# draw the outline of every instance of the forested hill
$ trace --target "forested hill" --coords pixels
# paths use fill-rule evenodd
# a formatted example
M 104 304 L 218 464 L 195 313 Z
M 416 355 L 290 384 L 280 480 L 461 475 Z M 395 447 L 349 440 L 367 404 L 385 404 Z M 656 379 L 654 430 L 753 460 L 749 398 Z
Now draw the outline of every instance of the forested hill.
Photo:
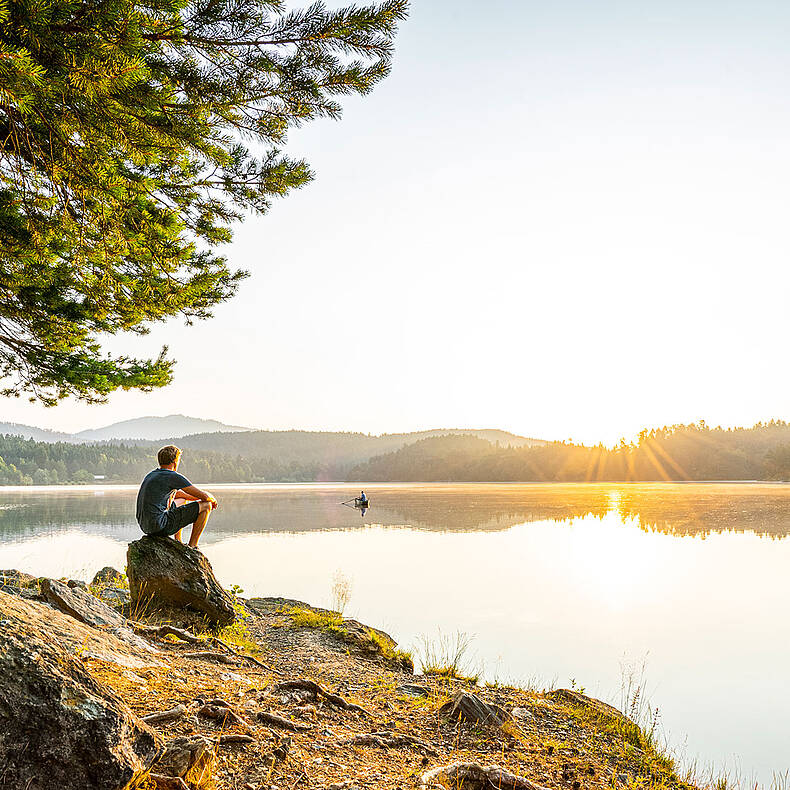
M 510 448 L 495 446 L 471 436 L 456 436 L 429 438 L 356 466 L 348 474 L 348 479 L 366 481 L 550 481 L 771 480 L 790 479 L 790 423 L 773 421 L 749 428 L 725 429 L 708 427 L 704 423 L 666 427 L 641 433 L 637 441 L 610 449 L 600 446 L 591 447 L 564 442 L 547 443 L 538 447 Z
M 583 446 L 565 442 L 544 443 L 538 446 L 504 446 L 470 434 L 446 434 L 404 443 L 403 437 L 369 437 L 362 434 L 314 434 L 292 431 L 305 437 L 301 456 L 293 436 L 278 454 L 276 440 L 264 445 L 229 443 L 235 451 L 223 453 L 202 449 L 187 449 L 181 470 L 197 483 L 236 482 L 345 481 L 539 481 L 768 480 L 790 479 L 790 424 L 775 421 L 746 429 L 712 429 L 701 423 L 642 432 L 637 441 L 612 448 Z M 137 483 L 155 464 L 155 446 L 134 444 L 82 444 L 39 442 L 14 436 L 0 436 L 0 484 L 22 484 L 87 483 L 100 477 L 102 482 Z M 399 449 L 360 461 L 354 453 L 366 452 L 372 445 L 365 440 L 391 438 Z M 248 434 L 218 434 L 213 438 L 224 439 Z M 266 447 L 267 456 L 252 454 L 261 447 Z
M 459 433 L 470 434 L 492 443 L 498 443 L 502 446 L 522 447 L 546 444 L 541 440 L 519 436 L 505 431 L 492 429 L 437 429 L 427 431 L 393 434 L 372 435 L 356 432 L 318 432 L 293 430 L 285 431 L 249 431 L 233 433 L 203 433 L 175 438 L 171 440 L 180 447 L 249 457 L 277 459 L 280 463 L 316 463 L 335 470 L 363 462 L 374 456 L 392 452 L 421 439 Z
M 441 431 L 377 436 L 355 433 L 286 431 L 282 432 L 247 431 L 236 433 L 211 433 L 155 442 L 139 441 L 75 444 L 71 439 L 67 442 L 37 441 L 14 435 L 0 435 L 0 485 L 79 483 L 95 482 L 136 483 L 155 466 L 156 449 L 166 441 L 173 441 L 185 449 L 181 471 L 196 482 L 300 482 L 322 480 L 343 481 L 352 466 L 388 449 L 398 448 L 420 436 L 445 433 Z M 538 441 L 495 430 L 483 430 L 478 432 L 502 443 L 519 446 Z M 485 445 L 495 446 L 480 438 Z
M 144 475 L 156 466 L 156 447 L 131 444 L 83 444 L 39 442 L 7 435 L 0 437 L 0 485 L 44 485 L 68 483 L 138 483 Z M 207 452 L 191 451 L 185 454 L 179 471 L 197 483 L 287 481 L 311 481 L 323 478 L 324 470 L 317 464 L 280 463 L 276 460 L 250 458 Z

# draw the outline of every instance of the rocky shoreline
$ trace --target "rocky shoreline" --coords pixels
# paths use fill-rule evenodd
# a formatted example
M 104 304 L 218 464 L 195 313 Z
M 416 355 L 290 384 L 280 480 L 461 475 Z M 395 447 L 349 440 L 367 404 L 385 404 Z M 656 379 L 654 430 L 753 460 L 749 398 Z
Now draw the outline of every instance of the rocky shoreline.
M 581 790 L 585 788 L 690 787 L 638 726 L 613 707 L 572 690 L 537 691 L 497 685 L 482 685 L 451 673 L 414 675 L 410 657 L 385 633 L 328 611 L 286 598 L 243 599 L 222 589 L 203 555 L 167 540 L 145 538 L 130 545 L 128 579 L 113 569 L 103 569 L 91 583 L 36 578 L 18 571 L 0 571 L 0 787 L 12 790 L 185 790 L 269 790 L 440 787 Z

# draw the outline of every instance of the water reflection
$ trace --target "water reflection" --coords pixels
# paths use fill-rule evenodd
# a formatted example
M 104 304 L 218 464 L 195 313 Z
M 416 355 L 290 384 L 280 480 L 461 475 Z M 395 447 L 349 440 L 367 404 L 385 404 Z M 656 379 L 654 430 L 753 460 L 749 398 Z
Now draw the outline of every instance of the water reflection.
M 753 532 L 759 535 L 782 538 L 790 534 L 790 486 L 763 484 L 665 484 L 617 485 L 462 485 L 384 486 L 375 489 L 374 508 L 340 507 L 349 490 L 331 487 L 214 487 L 222 506 L 213 519 L 205 540 L 210 543 L 244 533 L 358 529 L 360 515 L 365 523 L 442 532 L 488 532 L 506 530 L 520 524 L 544 521 L 560 522 L 590 516 L 600 518 L 615 512 L 624 523 L 633 523 L 643 529 L 678 536 L 705 536 L 721 531 Z M 126 540 L 137 532 L 133 516 L 134 488 L 113 487 L 102 490 L 63 487 L 58 489 L 0 489 L 0 542 L 54 534 L 78 528 Z

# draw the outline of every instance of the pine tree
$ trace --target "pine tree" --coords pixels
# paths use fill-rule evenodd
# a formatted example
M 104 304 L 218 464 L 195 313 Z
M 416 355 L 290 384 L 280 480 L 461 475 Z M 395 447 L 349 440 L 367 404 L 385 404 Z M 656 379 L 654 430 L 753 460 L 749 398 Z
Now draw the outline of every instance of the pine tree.
M 181 314 L 187 321 L 209 317 L 212 306 L 231 297 L 246 272 L 233 270 L 215 248 L 230 241 L 232 224 L 246 211 L 265 213 L 273 200 L 313 178 L 308 164 L 281 153 L 289 129 L 319 117 L 338 118 L 342 95 L 366 93 L 389 72 L 396 26 L 406 15 L 406 0 L 388 0 L 376 5 L 329 10 L 319 1 L 303 10 L 287 11 L 281 0 L 0 0 L 0 376 L 7 384 L 2 395 L 24 394 L 50 405 L 67 396 L 99 402 L 118 387 L 148 390 L 169 383 L 173 364 L 164 348 L 156 360 L 104 355 L 100 336 L 121 332 L 146 333 L 151 323 Z

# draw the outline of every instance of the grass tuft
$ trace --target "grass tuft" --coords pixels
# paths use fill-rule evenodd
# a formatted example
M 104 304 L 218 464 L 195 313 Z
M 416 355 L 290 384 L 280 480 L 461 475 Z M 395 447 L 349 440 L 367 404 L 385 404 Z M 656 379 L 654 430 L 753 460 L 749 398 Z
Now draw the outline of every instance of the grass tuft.
M 466 681 L 473 684 L 478 683 L 479 673 L 470 673 L 467 654 L 474 638 L 463 631 L 458 631 L 453 635 L 443 634 L 440 629 L 436 638 L 429 638 L 424 635 L 420 638 L 420 660 L 424 674 Z
M 341 614 L 337 612 L 323 611 L 317 611 L 298 607 L 294 607 L 284 611 L 291 617 L 293 626 L 298 627 L 314 628 L 336 633 L 342 636 L 346 636 L 348 632 L 343 626 L 343 618 Z
M 381 635 L 369 627 L 366 631 L 366 636 L 370 641 L 372 649 L 380 654 L 389 661 L 393 661 L 404 666 L 409 666 L 413 668 L 413 656 L 409 651 L 405 651 L 392 646 L 390 642 Z

